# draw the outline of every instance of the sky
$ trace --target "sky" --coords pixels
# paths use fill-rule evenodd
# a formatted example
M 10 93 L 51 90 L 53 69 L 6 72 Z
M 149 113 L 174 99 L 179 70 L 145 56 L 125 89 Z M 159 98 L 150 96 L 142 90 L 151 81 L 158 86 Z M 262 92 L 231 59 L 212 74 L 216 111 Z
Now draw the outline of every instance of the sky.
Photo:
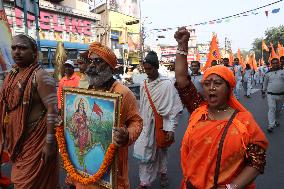
M 176 42 L 173 36 L 176 29 L 170 31 L 158 33 L 150 30 L 156 28 L 160 29 L 171 27 L 187 26 L 193 24 L 212 20 L 236 14 L 262 6 L 279 0 L 199 0 L 195 1 L 191 0 L 141 0 L 141 8 L 142 20 L 144 23 L 146 34 L 148 36 L 145 42 L 148 45 L 164 44 L 175 45 Z M 236 52 L 239 47 L 242 50 L 250 50 L 252 47 L 252 43 L 255 38 L 263 38 L 265 35 L 265 31 L 269 28 L 284 25 L 284 1 L 265 8 L 258 10 L 259 14 L 257 15 L 243 16 L 239 18 L 233 18 L 228 22 L 223 22 L 219 24 L 210 24 L 195 27 L 197 38 L 197 43 L 205 43 L 211 40 L 212 34 L 213 32 L 217 33 L 220 47 L 224 47 L 225 37 L 226 37 L 231 41 L 233 52 Z M 156 41 L 157 35 L 163 35 L 167 38 Z M 272 14 L 271 11 L 276 8 L 280 8 L 280 11 L 276 14 Z M 268 17 L 265 16 L 265 10 L 269 11 Z

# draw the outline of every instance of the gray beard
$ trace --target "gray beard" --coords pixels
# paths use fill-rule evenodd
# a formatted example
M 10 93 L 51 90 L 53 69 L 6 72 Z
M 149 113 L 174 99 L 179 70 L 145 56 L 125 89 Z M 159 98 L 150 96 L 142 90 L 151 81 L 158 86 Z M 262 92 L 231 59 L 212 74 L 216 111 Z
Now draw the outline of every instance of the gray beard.
M 95 87 L 100 87 L 106 82 L 113 77 L 113 76 L 112 72 L 110 68 L 108 68 L 103 71 L 102 71 L 95 76 L 88 75 L 89 85 Z

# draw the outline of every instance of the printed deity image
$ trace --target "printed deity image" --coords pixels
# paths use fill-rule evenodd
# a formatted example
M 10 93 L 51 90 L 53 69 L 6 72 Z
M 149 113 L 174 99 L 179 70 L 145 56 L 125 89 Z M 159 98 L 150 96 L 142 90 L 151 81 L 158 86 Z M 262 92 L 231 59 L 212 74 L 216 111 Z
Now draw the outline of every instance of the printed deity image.
M 77 171 L 88 176 L 95 174 L 99 169 L 104 159 L 108 147 L 112 141 L 112 129 L 115 123 L 115 103 L 112 99 L 100 98 L 83 94 L 65 93 L 64 120 L 65 129 L 64 129 L 68 154 L 72 163 Z M 110 170 L 107 171 L 102 180 L 106 182 L 111 182 Z

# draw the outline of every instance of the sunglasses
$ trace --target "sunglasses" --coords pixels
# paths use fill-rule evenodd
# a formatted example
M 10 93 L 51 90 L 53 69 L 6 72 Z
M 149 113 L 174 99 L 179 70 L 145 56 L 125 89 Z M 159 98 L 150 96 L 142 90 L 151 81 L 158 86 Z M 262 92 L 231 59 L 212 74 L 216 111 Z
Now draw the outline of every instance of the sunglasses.
M 90 63 L 96 64 L 100 64 L 106 62 L 101 58 L 92 58 L 94 59 L 90 59 Z

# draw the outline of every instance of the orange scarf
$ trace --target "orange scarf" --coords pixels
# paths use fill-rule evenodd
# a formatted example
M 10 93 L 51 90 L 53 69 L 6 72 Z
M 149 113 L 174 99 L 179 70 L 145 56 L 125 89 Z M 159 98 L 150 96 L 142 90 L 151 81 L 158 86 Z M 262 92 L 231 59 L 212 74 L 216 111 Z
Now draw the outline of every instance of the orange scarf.
M 211 188 L 213 185 L 215 165 L 218 145 L 224 128 L 228 120 L 212 120 L 208 121 L 206 118 L 208 114 L 208 104 L 203 104 L 193 112 L 190 118 L 188 127 L 184 136 L 181 149 L 181 164 L 184 177 L 186 181 L 190 181 L 195 187 L 204 189 Z M 217 65 L 206 70 L 202 82 L 211 74 L 217 74 L 229 83 L 231 90 L 228 100 L 228 105 L 235 109 L 239 110 L 239 112 L 233 121 L 224 143 L 221 165 L 221 171 L 219 177 L 219 183 L 224 184 L 230 183 L 235 176 L 241 171 L 244 166 L 244 158 L 246 154 L 246 146 L 250 143 L 257 144 L 263 148 L 267 148 L 268 144 L 264 134 L 258 126 L 250 112 L 247 111 L 233 95 L 233 90 L 236 84 L 236 82 L 232 71 L 225 66 Z M 255 188 L 251 184 L 248 188 Z M 182 188 L 185 188 L 185 183 L 183 183 Z

